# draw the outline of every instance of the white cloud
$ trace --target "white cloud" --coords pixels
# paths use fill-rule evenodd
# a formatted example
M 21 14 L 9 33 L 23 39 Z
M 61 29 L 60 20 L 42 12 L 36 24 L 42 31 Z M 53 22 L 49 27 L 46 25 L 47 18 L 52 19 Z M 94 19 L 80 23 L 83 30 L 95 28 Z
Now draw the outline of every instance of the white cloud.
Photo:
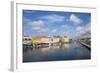
M 57 32 L 57 29 L 54 29 L 50 32 L 54 33 Z
M 69 20 L 75 24 L 77 25 L 81 23 L 83 21 L 81 19 L 74 14 L 71 14 Z
M 49 28 L 45 27 L 45 23 L 41 20 L 37 20 L 39 21 L 33 21 L 28 24 L 32 26 L 30 27 L 35 31 L 41 33 L 39 32 L 43 33 L 41 32 L 47 32 L 49 30 L 47 29 Z
M 87 26 L 81 27 L 80 26 L 76 28 L 77 33 L 75 34 L 78 36 L 86 37 L 87 35 L 87 37 L 91 35 L 91 29 L 90 22 L 89 24 L 85 25 Z
M 41 20 L 37 20 L 39 21 L 33 21 L 29 23 L 31 25 L 35 27 L 40 27 L 44 26 L 44 22 Z
M 40 17 L 40 19 L 44 19 L 48 21 L 53 23 L 54 22 L 59 22 L 63 21 L 65 17 L 63 16 L 62 16 L 55 14 L 50 14 L 52 15 L 48 15 Z
M 68 27 L 67 23 L 66 25 L 63 25 L 60 27 L 64 28 L 68 28 Z
M 36 32 L 42 33 L 46 32 L 50 29 L 46 28 L 42 28 Z
M 84 28 L 80 26 L 79 26 L 75 29 L 78 31 L 82 30 Z

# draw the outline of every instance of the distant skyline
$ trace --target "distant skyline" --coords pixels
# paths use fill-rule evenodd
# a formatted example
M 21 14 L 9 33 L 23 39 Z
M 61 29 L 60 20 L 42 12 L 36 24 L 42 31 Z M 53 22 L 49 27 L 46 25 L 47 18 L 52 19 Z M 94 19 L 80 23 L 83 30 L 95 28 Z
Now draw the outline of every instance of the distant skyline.
M 90 36 L 91 32 L 91 13 L 73 12 L 68 12 L 52 11 L 46 11 L 30 10 L 23 10 L 23 33 L 28 35 L 31 36 L 43 36 L 58 35 L 66 35 L 72 38 L 77 38 L 81 36 Z

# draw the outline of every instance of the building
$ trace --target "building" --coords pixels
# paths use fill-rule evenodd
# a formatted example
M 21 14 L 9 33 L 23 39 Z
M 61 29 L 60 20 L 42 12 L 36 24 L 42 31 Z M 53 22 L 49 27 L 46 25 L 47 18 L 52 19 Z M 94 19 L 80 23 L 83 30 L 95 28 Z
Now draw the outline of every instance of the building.
M 37 36 L 32 38 L 32 43 L 35 44 L 43 44 L 56 43 L 69 42 L 69 37 L 67 36 L 49 36 L 51 37 L 45 36 Z
M 32 44 L 32 37 L 28 36 L 29 35 L 24 35 L 23 38 L 23 44 Z
M 32 37 L 25 35 L 23 37 L 23 50 L 32 49 L 33 49 L 32 41 Z
M 63 43 L 67 42 L 70 42 L 70 40 L 68 36 L 62 36 L 61 38 L 61 42 L 65 42 Z
M 50 39 L 51 43 L 56 43 L 60 42 L 60 36 L 54 36 L 50 37 Z
M 36 36 L 38 37 L 33 37 L 32 42 L 34 43 L 32 44 L 37 44 L 46 43 L 50 43 L 50 38 L 47 36 Z

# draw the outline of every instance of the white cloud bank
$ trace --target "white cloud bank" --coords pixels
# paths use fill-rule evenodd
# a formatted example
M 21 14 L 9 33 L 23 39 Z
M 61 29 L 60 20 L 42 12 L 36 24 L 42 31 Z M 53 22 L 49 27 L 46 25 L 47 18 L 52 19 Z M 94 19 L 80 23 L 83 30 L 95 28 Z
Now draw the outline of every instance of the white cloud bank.
M 77 25 L 81 23 L 83 21 L 81 19 L 74 14 L 71 14 L 69 18 L 70 21 Z
M 39 21 L 33 21 L 28 24 L 30 24 L 32 29 L 37 32 L 41 33 L 49 31 L 47 30 L 49 29 L 45 27 L 45 23 L 41 20 L 37 20 Z
M 52 15 L 46 15 L 39 18 L 42 19 L 47 20 L 47 21 L 52 23 L 56 22 L 60 22 L 64 20 L 65 17 L 60 15 L 54 14 L 50 14 Z

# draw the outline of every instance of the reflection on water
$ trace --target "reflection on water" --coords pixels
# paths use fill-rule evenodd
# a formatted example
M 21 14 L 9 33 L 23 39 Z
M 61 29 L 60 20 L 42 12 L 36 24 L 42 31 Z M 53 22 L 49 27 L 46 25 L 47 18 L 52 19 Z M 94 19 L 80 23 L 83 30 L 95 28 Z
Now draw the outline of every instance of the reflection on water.
M 51 44 L 51 46 L 42 47 L 34 48 L 36 52 L 37 51 L 39 54 L 43 54 L 41 53 L 45 54 L 47 52 L 51 52 L 55 51 L 60 48 L 64 49 L 65 47 L 65 49 L 69 48 L 69 44 L 63 43 L 65 44 L 60 45 L 59 43 L 54 43 L 56 44 Z
M 26 49 L 28 50 L 24 50 L 23 55 L 23 56 L 27 57 L 32 55 L 32 49 Z
M 71 43 L 61 43 L 63 44 L 59 43 L 54 43 L 50 45 L 46 46 L 48 45 L 45 46 L 45 45 L 39 47 L 35 47 L 32 49 L 29 48 L 25 50 L 23 50 L 23 62 L 28 62 L 43 61 L 48 61 L 63 60 L 73 60 L 86 59 L 90 59 L 90 51 L 85 47 L 78 43 L 73 42 Z

